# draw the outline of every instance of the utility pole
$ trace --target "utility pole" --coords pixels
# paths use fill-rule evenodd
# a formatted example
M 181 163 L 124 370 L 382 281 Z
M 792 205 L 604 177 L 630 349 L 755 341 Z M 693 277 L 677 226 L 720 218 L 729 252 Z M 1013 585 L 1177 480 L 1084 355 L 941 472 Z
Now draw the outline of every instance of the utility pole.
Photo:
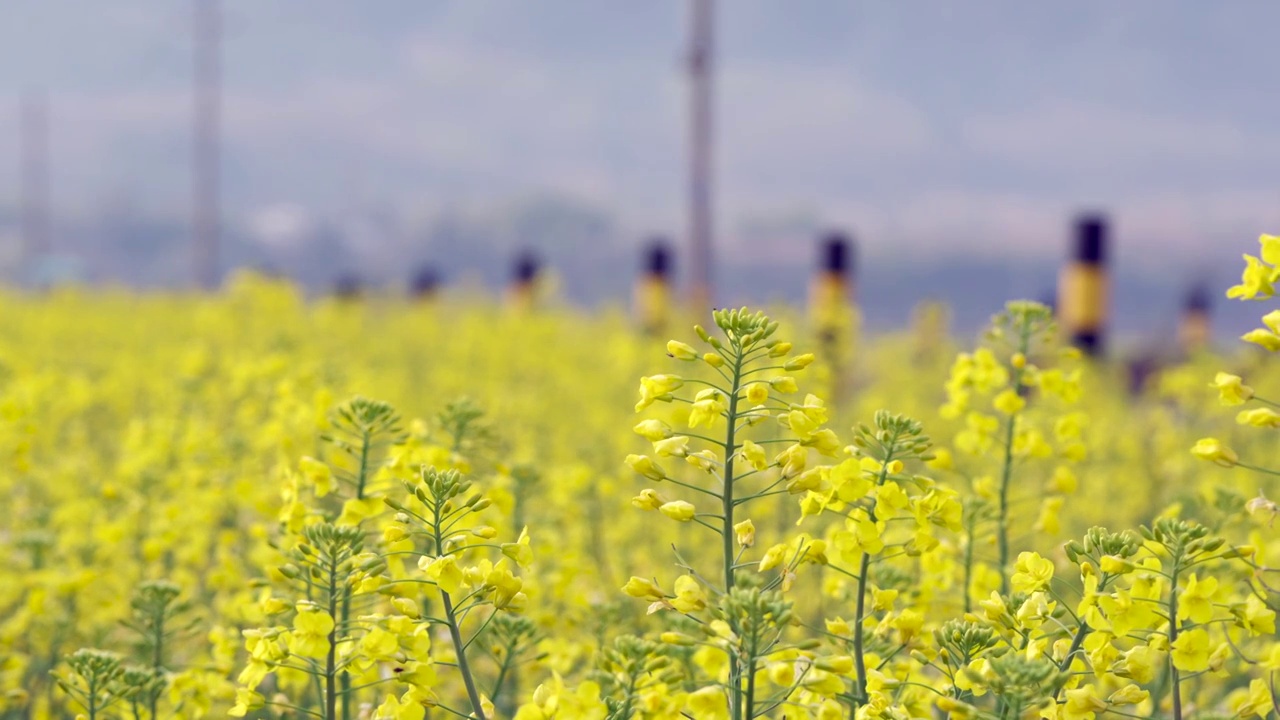
M 221 76 L 219 47 L 221 34 L 218 0 L 194 0 L 194 43 L 192 223 L 193 279 L 199 288 L 214 289 L 219 281 L 219 191 L 220 163 L 219 140 Z
M 21 267 L 24 274 L 31 274 L 37 261 L 50 251 L 49 200 L 49 121 L 47 97 L 43 90 L 30 90 L 22 98 L 21 125 Z
M 713 221 L 712 208 L 712 77 L 714 0 L 691 0 L 691 34 L 688 67 L 690 80 L 689 213 L 690 284 L 689 300 L 695 313 L 701 316 L 709 310 L 713 301 L 712 264 Z

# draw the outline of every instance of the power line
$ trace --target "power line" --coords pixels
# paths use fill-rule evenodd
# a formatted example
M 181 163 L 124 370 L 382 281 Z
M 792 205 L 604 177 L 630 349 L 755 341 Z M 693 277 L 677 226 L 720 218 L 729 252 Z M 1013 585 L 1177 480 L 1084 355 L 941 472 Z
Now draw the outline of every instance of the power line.
M 691 33 L 688 66 L 690 82 L 689 212 L 690 286 L 690 304 L 699 315 L 709 309 L 713 299 L 712 268 L 713 219 L 712 208 L 712 80 L 714 0 L 691 0 Z
M 220 161 L 219 134 L 221 102 L 221 79 L 220 56 L 221 22 L 217 0 L 194 0 L 194 42 L 192 228 L 194 279 L 198 286 L 211 289 L 217 286 L 219 279 L 219 249 L 220 241 L 219 196 Z
M 50 252 L 49 196 L 50 192 L 49 167 L 49 117 L 47 96 L 43 90 L 31 90 L 23 96 L 20 128 L 21 138 L 21 257 L 24 270 L 30 273 L 34 262 Z

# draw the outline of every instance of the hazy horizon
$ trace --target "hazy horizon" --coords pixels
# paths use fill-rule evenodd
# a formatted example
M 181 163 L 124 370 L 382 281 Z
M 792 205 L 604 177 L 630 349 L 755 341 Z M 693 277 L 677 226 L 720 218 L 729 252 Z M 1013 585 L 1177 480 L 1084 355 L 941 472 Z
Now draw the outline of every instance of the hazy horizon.
M 1000 1 L 966 5 L 815 2 L 797 6 L 747 0 L 716 4 L 716 245 L 724 268 L 751 265 L 788 267 L 783 292 L 794 294 L 812 260 L 812 241 L 829 226 L 853 231 L 866 268 L 937 275 L 959 259 L 1011 276 L 1008 292 L 1038 296 L 1046 270 L 1066 253 L 1074 215 L 1095 208 L 1111 217 L 1117 273 L 1147 283 L 1217 281 L 1260 232 L 1280 228 L 1280 199 L 1272 170 L 1280 164 L 1280 140 L 1267 121 L 1279 111 L 1267 46 L 1254 32 L 1280 23 L 1280 5 L 1257 1 L 1215 7 L 1192 2 L 1035 4 Z M 625 7 L 570 0 L 531 5 L 507 0 L 389 1 L 370 6 L 322 0 L 306 4 L 223 2 L 222 213 L 226 265 L 267 264 L 313 285 L 327 284 L 344 269 L 380 284 L 404 279 L 413 264 L 431 260 L 494 278 L 515 247 L 534 246 L 569 274 L 597 271 L 606 277 L 576 280 L 585 298 L 630 276 L 638 244 L 656 233 L 679 240 L 685 231 L 686 2 L 668 0 Z M 50 105 L 50 212 L 55 250 L 73 255 L 91 277 L 163 286 L 189 281 L 192 4 L 155 1 L 17 0 L 0 40 L 0 155 L 14 160 L 0 165 L 0 260 L 12 266 L 19 240 L 19 113 L 23 94 L 38 88 Z M 964 298 L 972 291 L 957 277 L 942 293 Z

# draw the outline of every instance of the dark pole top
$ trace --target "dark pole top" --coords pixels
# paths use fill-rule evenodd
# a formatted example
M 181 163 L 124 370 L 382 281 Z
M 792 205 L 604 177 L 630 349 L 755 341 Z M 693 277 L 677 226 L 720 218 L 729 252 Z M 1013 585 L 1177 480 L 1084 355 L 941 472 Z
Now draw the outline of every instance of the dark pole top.
M 354 299 L 361 295 L 363 287 L 359 276 L 351 272 L 344 272 L 337 277 L 334 283 L 334 295 L 340 298 L 349 299 Z
M 856 265 L 855 247 L 848 235 L 840 231 L 832 231 L 823 237 L 821 241 L 820 262 L 820 270 L 839 275 L 846 275 L 851 274 Z
M 664 238 L 654 238 L 645 246 L 642 262 L 642 269 L 645 274 L 653 277 L 665 279 L 671 275 L 673 261 L 669 243 Z
M 1185 299 L 1184 310 L 1189 313 L 1206 313 L 1210 310 L 1212 303 L 1210 293 L 1205 285 L 1199 284 L 1190 289 Z
M 513 270 L 513 281 L 522 284 L 526 284 L 535 280 L 540 270 L 540 260 L 532 250 L 523 250 L 517 255 Z
M 420 267 L 415 273 L 410 282 L 410 291 L 413 296 L 422 296 L 430 294 L 437 290 L 441 281 L 440 274 L 434 266 L 428 264 Z
M 1100 214 L 1086 214 L 1078 218 L 1076 222 L 1076 233 L 1073 259 L 1078 262 L 1093 265 L 1105 265 L 1107 257 L 1108 223 L 1106 218 Z

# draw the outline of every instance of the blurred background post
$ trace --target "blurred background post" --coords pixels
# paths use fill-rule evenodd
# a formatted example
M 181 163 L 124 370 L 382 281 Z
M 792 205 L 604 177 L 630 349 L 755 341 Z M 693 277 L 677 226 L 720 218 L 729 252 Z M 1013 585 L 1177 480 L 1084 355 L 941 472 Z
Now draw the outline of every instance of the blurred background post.
M 1212 335 L 1211 310 L 1212 303 L 1209 291 L 1203 284 L 1195 284 L 1186 294 L 1178 331 L 1178 341 L 1184 355 L 1191 355 L 1203 350 L 1209 345 Z
M 426 263 L 419 267 L 411 279 L 409 286 L 409 296 L 415 301 L 430 301 L 437 298 L 441 284 L 440 273 L 434 264 Z
M 635 284 L 633 303 L 638 322 L 643 332 L 651 336 L 657 336 L 667 332 L 672 311 L 671 278 L 673 271 L 673 259 L 669 243 L 664 238 L 655 238 L 646 244 L 642 252 L 641 270 Z
M 513 260 L 507 300 L 509 308 L 518 313 L 527 313 L 535 309 L 538 298 L 538 284 L 542 270 L 540 257 L 533 251 L 526 249 L 519 252 Z
M 852 358 L 852 349 L 857 323 L 857 312 L 855 304 L 856 247 L 852 239 L 843 231 L 834 230 L 821 237 L 818 246 L 818 264 L 811 282 L 809 301 L 810 320 L 820 341 L 820 355 L 824 366 L 830 374 L 829 381 L 834 399 L 842 399 L 849 388 Z
M 1058 301 L 1056 308 L 1066 338 L 1091 357 L 1104 353 L 1109 307 L 1109 281 L 1107 271 L 1108 249 L 1108 227 L 1106 218 L 1098 214 L 1085 214 L 1078 218 L 1075 225 L 1070 257 L 1060 276 Z

